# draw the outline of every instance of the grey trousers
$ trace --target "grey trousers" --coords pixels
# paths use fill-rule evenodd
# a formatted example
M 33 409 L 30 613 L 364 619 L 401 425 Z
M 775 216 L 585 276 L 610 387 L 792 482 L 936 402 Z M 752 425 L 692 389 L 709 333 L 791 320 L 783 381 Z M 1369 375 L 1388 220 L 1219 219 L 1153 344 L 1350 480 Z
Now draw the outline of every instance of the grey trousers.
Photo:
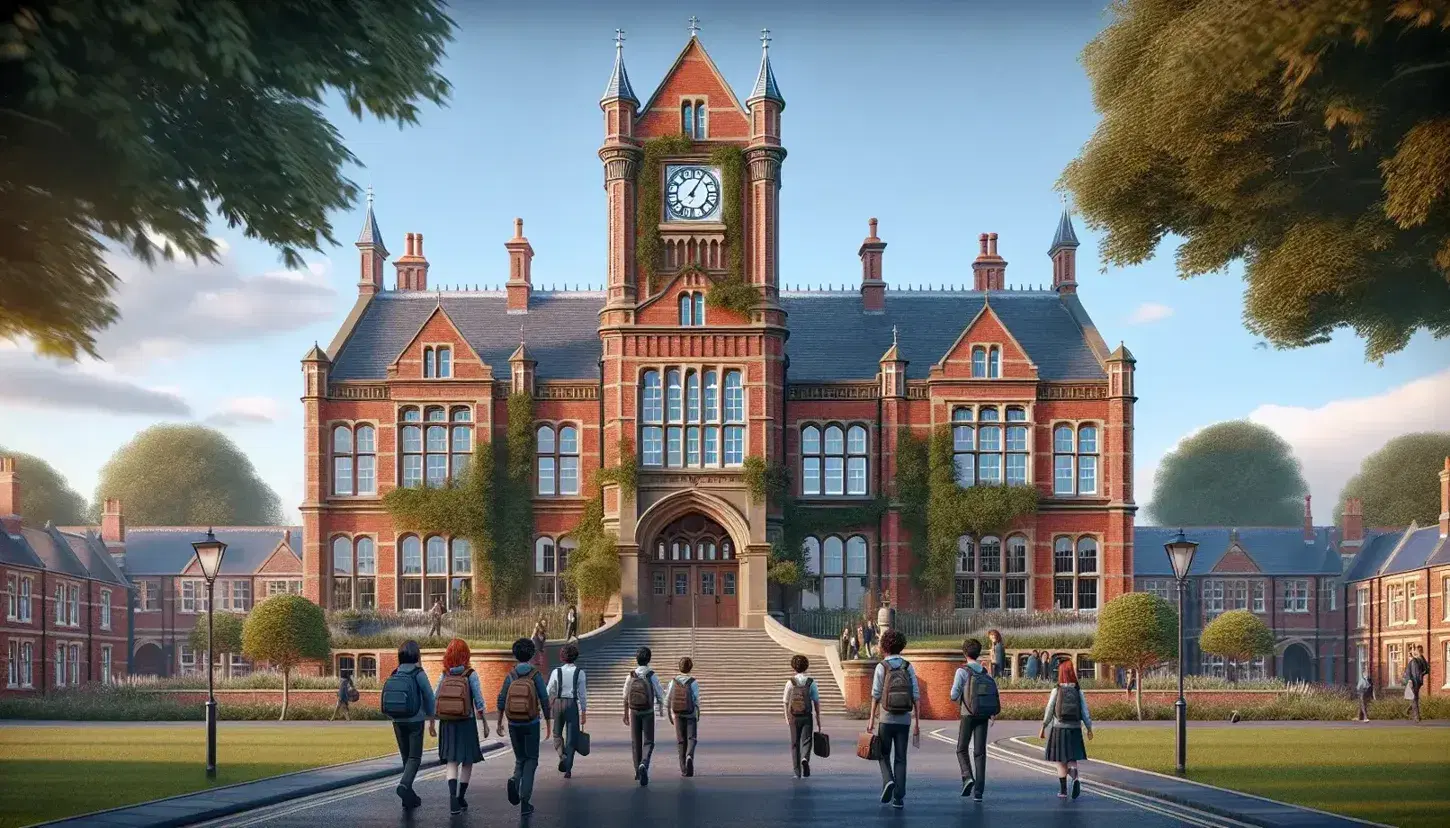
M 580 718 L 576 700 L 572 698 L 558 698 L 553 701 L 553 742 L 560 759 L 562 770 L 566 772 L 571 771 L 575 753 L 575 747 L 580 729 Z
M 692 762 L 697 744 L 698 718 L 694 716 L 687 716 L 675 715 L 675 725 L 678 747 L 680 769 L 682 773 L 686 770 L 687 762 Z
M 403 764 L 403 770 L 400 785 L 411 790 L 421 762 L 425 722 L 417 722 L 394 722 L 393 726 L 395 737 Z
M 1370 719 L 1368 708 L 1371 701 L 1371 695 L 1367 693 L 1359 695 L 1359 720 L 1366 721 Z
M 813 716 L 809 714 L 804 716 L 793 716 L 790 725 L 792 743 L 791 744 L 793 770 L 798 776 L 801 772 L 803 763 L 809 763 L 812 756 L 814 728 Z
M 653 711 L 645 712 L 631 711 L 631 747 L 633 764 L 637 768 L 642 765 L 648 770 L 654 749 L 655 735 L 655 715 Z
M 530 801 L 539 759 L 541 722 L 536 721 L 524 724 L 508 724 L 511 745 L 515 756 L 515 764 L 513 777 L 517 784 L 520 800 L 525 803 Z
M 986 750 L 989 720 L 985 717 L 964 717 L 960 721 L 956 752 L 962 778 L 975 780 L 974 787 L 976 795 L 980 795 L 985 785 Z
M 881 756 L 879 762 L 883 784 L 894 783 L 893 798 L 895 802 L 904 801 L 907 772 L 907 752 L 910 740 L 911 725 L 879 723 L 877 732 L 881 742 Z

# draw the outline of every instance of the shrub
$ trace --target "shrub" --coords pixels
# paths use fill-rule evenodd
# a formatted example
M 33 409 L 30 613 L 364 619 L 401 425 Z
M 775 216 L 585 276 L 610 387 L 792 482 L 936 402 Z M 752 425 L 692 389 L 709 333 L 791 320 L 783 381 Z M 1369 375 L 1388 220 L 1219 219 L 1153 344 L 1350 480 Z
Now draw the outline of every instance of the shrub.
M 125 685 L 93 686 L 53 691 L 43 696 L 0 698 L 0 719 L 73 721 L 204 721 L 204 706 L 199 703 L 181 701 L 167 695 Z M 233 703 L 219 699 L 218 711 L 219 719 L 229 721 L 300 720 L 327 720 L 334 710 L 330 705 L 292 705 L 283 711 L 284 705 L 268 703 Z M 359 705 L 352 709 L 353 719 L 384 719 L 379 710 Z
M 166 677 L 152 676 L 129 676 L 121 678 L 121 684 L 141 690 L 197 690 L 206 688 L 206 678 L 204 673 Z M 282 689 L 284 678 L 281 673 L 270 671 L 257 671 L 246 676 L 230 678 L 217 677 L 215 687 L 219 690 L 243 690 Z M 337 690 L 340 677 L 334 676 L 292 676 L 289 687 L 295 690 Z M 378 690 L 381 683 L 379 678 L 354 678 L 354 686 L 361 690 Z
M 1150 593 L 1128 593 L 1108 602 L 1100 612 L 1091 657 L 1095 662 L 1134 668 L 1139 676 L 1146 675 L 1153 667 L 1178 656 L 1177 613 L 1166 600 Z M 1136 701 L 1141 716 L 1141 685 L 1140 681 Z
M 340 611 L 329 614 L 333 649 L 394 649 L 406 640 L 413 639 L 426 646 L 444 646 L 450 638 L 463 638 L 475 650 L 505 647 L 518 638 L 531 636 L 535 624 L 542 616 L 550 636 L 562 639 L 566 626 L 566 606 L 551 606 L 499 614 L 468 611 L 453 611 L 443 617 L 440 636 L 429 638 L 429 620 L 423 614 L 370 611 Z M 581 635 L 598 627 L 599 615 L 580 610 L 579 629 Z
M 242 653 L 242 634 L 245 616 L 228 612 L 216 612 L 202 618 L 192 629 L 188 641 L 190 647 L 197 652 L 205 652 L 213 648 L 218 653 L 238 654 Z M 208 647 L 208 617 L 214 618 L 214 633 L 212 637 L 212 647 Z
M 1206 653 L 1222 657 L 1228 662 L 1230 680 L 1236 678 L 1236 666 L 1257 656 L 1273 655 L 1275 644 L 1274 634 L 1263 621 L 1247 610 L 1232 610 L 1216 617 L 1205 627 L 1200 637 L 1200 647 Z
M 330 654 L 330 636 L 324 612 L 319 606 L 301 596 L 284 594 L 271 597 L 255 607 L 248 617 L 243 630 L 243 652 L 249 659 L 268 663 L 281 670 L 283 678 L 283 700 L 279 718 L 286 719 L 290 672 L 302 663 L 313 660 L 327 660 Z

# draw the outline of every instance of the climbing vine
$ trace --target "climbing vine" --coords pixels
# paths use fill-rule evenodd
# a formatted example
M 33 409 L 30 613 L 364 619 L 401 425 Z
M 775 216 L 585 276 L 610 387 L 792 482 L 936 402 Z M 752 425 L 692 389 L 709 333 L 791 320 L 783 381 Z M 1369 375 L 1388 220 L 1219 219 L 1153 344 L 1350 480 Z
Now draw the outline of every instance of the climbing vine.
M 682 133 L 647 140 L 643 146 L 643 157 L 637 173 L 636 230 L 635 246 L 637 277 L 645 287 L 647 296 L 652 296 L 656 289 L 656 271 L 662 259 L 662 243 L 659 228 L 663 214 L 662 189 L 662 165 L 667 157 L 689 153 L 693 148 L 693 142 Z
M 489 506 L 494 500 L 494 458 L 491 444 L 479 443 L 469 468 L 455 481 L 450 481 L 442 487 L 398 487 L 384 495 L 383 502 L 398 530 L 424 535 L 439 534 L 466 539 L 470 542 L 475 593 L 486 599 L 493 577 L 495 516 Z
M 788 470 L 781 464 L 766 464 L 761 457 L 749 457 L 744 465 L 744 479 L 753 502 L 778 502 L 782 511 L 782 534 L 779 541 L 772 544 L 771 559 L 768 576 L 772 581 L 785 586 L 801 585 L 806 575 L 803 545 L 806 537 L 813 534 L 844 533 L 876 522 L 885 511 L 888 502 L 881 496 L 868 503 L 844 507 L 804 506 L 791 495 L 791 480 Z
M 620 568 L 616 534 L 604 529 L 603 486 L 611 484 L 619 487 L 621 501 L 634 495 L 637 486 L 638 464 L 632 442 L 626 438 L 618 443 L 619 461 L 615 466 L 600 470 L 592 487 L 592 493 L 579 524 L 569 535 L 577 544 L 564 574 L 588 613 L 602 612 L 606 603 L 620 585 Z
M 752 311 L 761 298 L 760 290 L 746 280 L 744 270 L 744 254 L 745 250 L 743 213 L 744 197 L 743 187 L 745 166 L 744 153 L 739 147 L 726 145 L 716 148 L 711 155 L 710 162 L 722 170 L 722 210 L 728 256 L 727 275 L 711 285 L 706 298 L 709 306 L 730 310 L 749 320 Z
M 900 522 L 911 545 L 913 562 L 912 579 L 920 584 L 928 559 L 927 532 L 927 518 L 931 490 L 930 483 L 929 440 L 916 434 L 910 427 L 901 427 L 898 431 L 895 480 Z

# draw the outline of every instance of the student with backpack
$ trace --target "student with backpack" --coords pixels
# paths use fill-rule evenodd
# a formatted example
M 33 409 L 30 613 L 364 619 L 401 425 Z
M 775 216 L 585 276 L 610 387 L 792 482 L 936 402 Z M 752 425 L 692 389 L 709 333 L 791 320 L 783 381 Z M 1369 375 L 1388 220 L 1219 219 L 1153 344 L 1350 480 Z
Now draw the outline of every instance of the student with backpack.
M 408 640 L 399 647 L 397 654 L 399 665 L 385 681 L 380 694 L 380 710 L 392 720 L 395 737 L 403 764 L 402 776 L 395 790 L 405 808 L 416 808 L 422 801 L 413 790 L 413 783 L 421 763 L 425 720 L 429 736 L 437 737 L 434 692 L 426 674 L 420 667 L 420 648 L 416 641 Z
M 470 649 L 464 640 L 454 638 L 448 644 L 443 657 L 443 671 L 434 690 L 436 715 L 441 723 L 439 739 L 439 758 L 446 766 L 451 814 L 460 814 L 469 807 L 465 797 L 474 764 L 483 761 L 478 723 L 482 720 L 482 737 L 489 736 L 484 698 L 477 674 L 469 665 Z
M 679 674 L 671 681 L 665 702 L 670 720 L 676 731 L 681 774 L 685 777 L 694 777 L 694 756 L 697 743 L 698 723 L 700 709 L 698 684 L 690 674 L 693 667 L 692 659 L 684 656 L 679 663 Z
M 956 671 L 950 693 L 951 700 L 958 703 L 960 710 L 960 721 L 956 752 L 963 781 L 961 797 L 972 796 L 975 802 L 982 802 L 985 782 L 986 743 L 989 725 L 1000 711 L 1000 697 L 997 685 L 987 668 L 980 661 L 983 646 L 977 638 L 964 641 L 963 652 L 967 660 L 966 664 Z
M 1045 760 L 1058 764 L 1059 798 L 1067 798 L 1069 775 L 1071 780 L 1071 798 L 1076 799 L 1081 794 L 1077 763 L 1087 759 L 1083 736 L 1085 731 L 1088 740 L 1092 740 L 1092 723 L 1084 695 L 1080 688 L 1076 672 L 1071 661 L 1062 661 L 1058 671 L 1058 683 L 1049 696 L 1039 736 L 1046 740 Z
M 648 785 L 648 773 L 654 747 L 656 717 L 664 715 L 663 702 L 665 694 L 656 675 L 648 666 L 652 657 L 650 647 L 640 647 L 636 655 L 637 667 L 627 676 L 623 688 L 624 712 L 623 720 L 631 729 L 632 760 L 635 767 L 635 778 L 643 788 Z
M 819 692 L 813 680 L 807 673 L 809 661 L 805 655 L 794 655 L 791 660 L 791 666 L 795 674 L 785 685 L 783 700 L 786 721 L 790 730 L 793 771 L 795 778 L 809 777 L 814 737 L 815 724 L 820 718 Z
M 553 742 L 559 757 L 558 769 L 566 779 L 572 777 L 572 766 L 581 727 L 587 723 L 587 679 L 582 668 L 577 667 L 576 662 L 579 655 L 578 647 L 571 643 L 561 648 L 560 654 L 563 664 L 552 672 L 547 684 L 547 694 L 553 714 Z
M 534 813 L 531 796 L 539 758 L 541 721 L 547 732 L 552 721 L 548 690 L 543 677 L 532 662 L 536 654 L 533 640 L 522 638 L 512 644 L 512 654 L 517 663 L 504 678 L 498 697 L 498 730 L 502 733 L 507 719 L 509 736 L 515 759 L 513 775 L 507 780 L 507 797 L 510 804 L 520 806 L 522 817 Z
M 889 629 L 881 636 L 881 647 L 886 657 L 878 664 L 873 677 L 872 704 L 868 729 L 875 733 L 880 743 L 880 766 L 883 784 L 880 801 L 898 809 L 903 808 L 906 783 L 908 737 L 920 748 L 919 704 L 919 684 L 913 666 L 900 655 L 907 643 L 904 634 L 895 629 Z M 882 722 L 877 728 L 878 714 Z

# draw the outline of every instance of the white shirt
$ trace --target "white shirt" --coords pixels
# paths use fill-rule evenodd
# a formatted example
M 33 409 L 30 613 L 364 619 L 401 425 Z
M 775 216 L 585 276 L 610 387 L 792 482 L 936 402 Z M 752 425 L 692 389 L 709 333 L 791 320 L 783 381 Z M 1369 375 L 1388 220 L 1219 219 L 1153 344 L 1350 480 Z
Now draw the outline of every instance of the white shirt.
M 574 699 L 574 677 L 577 671 L 578 677 L 578 707 L 581 712 L 587 711 L 587 674 L 575 664 L 562 664 L 552 672 L 548 681 L 547 692 L 552 698 L 569 699 Z
M 786 682 L 783 695 L 783 704 L 788 708 L 790 704 L 792 689 L 798 685 L 803 686 L 812 678 L 804 673 L 798 673 L 791 679 Z M 819 704 L 819 695 L 817 686 L 812 680 L 811 682 L 808 695 L 808 700 L 817 705 Z
M 622 696 L 627 709 L 630 685 L 632 676 L 648 677 L 648 681 L 652 684 L 655 713 L 658 717 L 664 715 L 663 705 L 665 696 L 665 692 L 659 681 L 658 676 L 652 672 L 652 668 L 645 665 L 640 665 L 625 679 L 622 690 Z

